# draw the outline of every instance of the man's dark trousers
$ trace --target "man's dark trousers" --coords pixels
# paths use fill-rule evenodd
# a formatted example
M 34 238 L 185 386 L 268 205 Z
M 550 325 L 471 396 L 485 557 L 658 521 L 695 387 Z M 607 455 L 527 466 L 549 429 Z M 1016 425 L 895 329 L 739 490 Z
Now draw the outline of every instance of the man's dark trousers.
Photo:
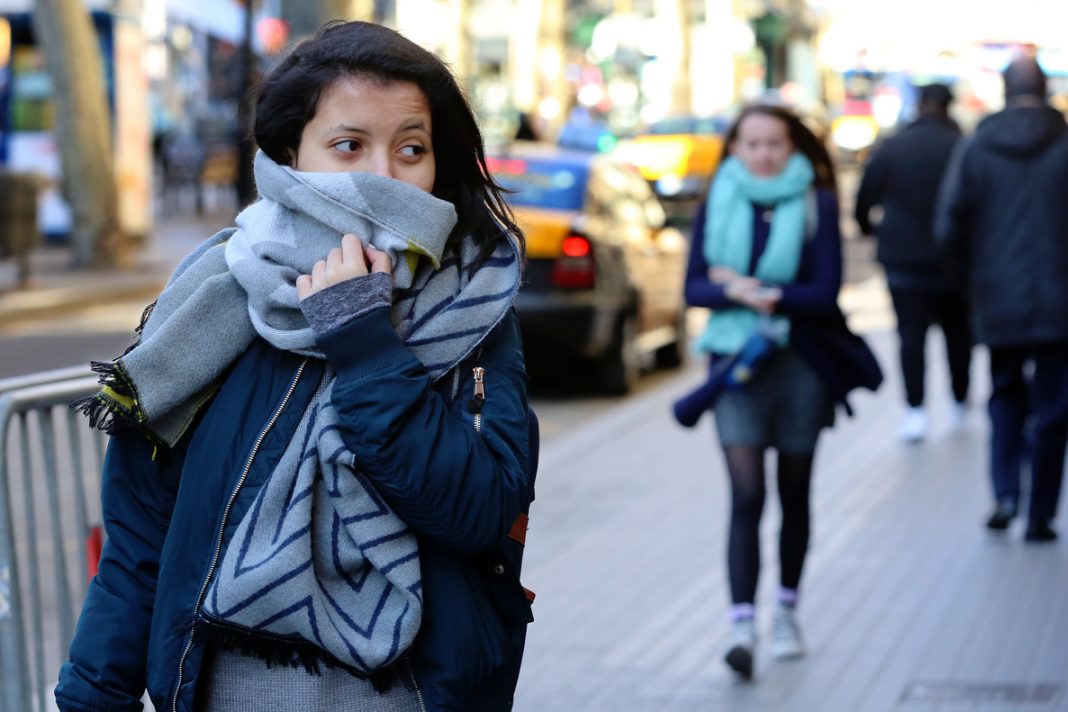
M 897 319 L 900 345 L 900 357 L 908 405 L 913 408 L 923 405 L 925 394 L 925 342 L 928 329 L 934 323 L 940 324 L 944 335 L 953 395 L 957 403 L 966 400 L 969 387 L 969 373 L 972 344 L 967 301 L 960 291 L 938 286 L 925 287 L 890 285 L 890 291 Z
M 990 347 L 992 391 L 989 404 L 991 423 L 991 469 L 995 495 L 999 501 L 1019 501 L 1021 472 L 1029 438 L 1031 442 L 1031 489 L 1029 519 L 1033 522 L 1049 522 L 1055 517 L 1061 487 L 1068 436 L 1068 343 Z

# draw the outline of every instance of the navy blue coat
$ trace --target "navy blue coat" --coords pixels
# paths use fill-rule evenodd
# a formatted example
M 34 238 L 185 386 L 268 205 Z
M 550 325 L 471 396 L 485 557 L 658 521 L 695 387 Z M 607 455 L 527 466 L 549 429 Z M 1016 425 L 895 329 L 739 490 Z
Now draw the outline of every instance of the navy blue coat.
M 319 345 L 338 374 L 332 394 L 347 445 L 383 497 L 419 536 L 425 598 L 423 624 L 406 660 L 428 710 L 510 710 L 531 608 L 518 579 L 522 546 L 506 538 L 515 519 L 532 499 L 538 442 L 527 404 L 525 371 L 516 316 L 512 310 L 457 369 L 435 383 L 394 332 L 386 308 L 375 309 L 319 339 Z M 215 563 L 294 433 L 314 393 L 325 363 L 278 350 L 258 339 L 232 367 L 216 395 L 176 447 L 153 458 L 153 446 L 136 434 L 114 436 L 104 466 L 102 500 L 107 539 L 97 577 L 93 579 L 55 695 L 61 710 L 139 710 L 146 685 L 157 710 L 191 711 L 211 623 L 199 608 Z M 485 398 L 479 430 L 465 407 L 473 388 L 473 366 L 485 367 Z
M 1068 342 L 1068 183 L 1068 127 L 1062 114 L 1049 106 L 1012 106 L 982 120 L 973 137 L 958 146 L 943 181 L 935 216 L 934 236 L 952 264 L 962 267 L 967 278 L 973 330 L 979 342 L 993 348 Z
M 849 331 L 837 301 L 842 281 L 842 251 L 837 197 L 830 190 L 819 190 L 816 194 L 815 232 L 805 240 L 796 277 L 791 284 L 781 285 L 782 294 L 774 313 L 787 315 L 791 319 L 790 344 L 820 377 L 834 398 L 848 413 L 852 412 L 846 398 L 849 392 L 859 387 L 875 390 L 882 382 L 882 373 L 874 356 L 863 341 Z M 712 309 L 724 309 L 738 306 L 726 294 L 725 285 L 709 280 L 709 265 L 704 254 L 707 202 L 702 204 L 696 216 L 685 285 L 687 304 Z M 753 243 L 748 274 L 752 275 L 770 237 L 770 222 L 763 219 L 764 207 L 753 205 Z

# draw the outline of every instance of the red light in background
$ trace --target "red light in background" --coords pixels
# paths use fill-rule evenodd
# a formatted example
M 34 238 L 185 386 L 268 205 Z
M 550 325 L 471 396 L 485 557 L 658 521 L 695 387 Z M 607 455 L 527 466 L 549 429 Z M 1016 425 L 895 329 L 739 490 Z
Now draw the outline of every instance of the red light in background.
M 562 254 L 568 257 L 577 258 L 584 257 L 590 254 L 591 249 L 589 241 L 584 237 L 576 235 L 571 235 L 564 239 L 561 248 Z
M 490 156 L 486 158 L 487 166 L 491 173 L 500 174 L 521 175 L 527 173 L 527 162 L 519 159 L 498 158 Z
M 289 39 L 290 29 L 288 23 L 278 18 L 272 17 L 265 17 L 258 22 L 257 33 L 261 45 L 268 54 L 275 55 L 282 51 Z
M 555 287 L 566 289 L 593 289 L 596 282 L 596 266 L 592 253 L 591 242 L 583 235 L 571 234 L 564 239 L 561 245 L 561 257 L 555 261 L 550 279 Z

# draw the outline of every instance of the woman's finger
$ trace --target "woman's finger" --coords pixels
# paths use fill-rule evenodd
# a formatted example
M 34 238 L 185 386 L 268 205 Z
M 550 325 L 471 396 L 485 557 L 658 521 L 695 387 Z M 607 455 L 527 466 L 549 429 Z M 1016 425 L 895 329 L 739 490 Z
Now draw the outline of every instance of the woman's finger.
M 296 287 L 299 301 L 301 301 L 311 294 L 312 286 L 312 280 L 310 275 L 300 275 L 296 281 Z
M 392 261 L 389 253 L 378 249 L 368 244 L 367 253 L 371 272 L 375 273 L 379 272 L 392 273 Z
M 345 264 L 358 262 L 366 264 L 362 242 L 355 234 L 349 233 L 342 236 L 341 247 L 342 257 Z
M 342 278 L 344 274 L 344 268 L 342 252 L 341 248 L 333 248 L 328 253 L 326 259 L 326 266 L 325 275 L 331 282 L 335 282 Z
M 319 260 L 314 264 L 311 275 L 312 287 L 317 291 L 323 289 L 326 285 L 326 262 L 323 260 Z

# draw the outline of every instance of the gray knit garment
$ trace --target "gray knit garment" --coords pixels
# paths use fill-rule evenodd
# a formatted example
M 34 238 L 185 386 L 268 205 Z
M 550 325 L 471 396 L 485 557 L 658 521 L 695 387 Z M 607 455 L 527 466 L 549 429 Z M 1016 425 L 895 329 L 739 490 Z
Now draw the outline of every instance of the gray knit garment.
M 138 346 L 111 365 L 103 365 L 108 376 L 98 398 L 109 410 L 149 431 L 155 440 L 171 445 L 178 441 L 229 365 L 245 351 L 257 334 L 279 349 L 319 357 L 315 333 L 300 306 L 294 282 L 351 232 L 393 258 L 391 321 L 406 345 L 436 378 L 458 363 L 507 312 L 521 283 L 518 247 L 512 240 L 501 239 L 487 260 L 476 238 L 451 236 L 457 218 L 453 205 L 404 182 L 363 173 L 302 173 L 274 163 L 261 152 L 256 159 L 256 180 L 262 198 L 238 215 L 238 229 L 219 232 L 179 266 L 144 326 Z
M 207 679 L 207 689 L 200 697 L 204 702 L 201 712 L 422 712 L 418 694 L 403 684 L 395 684 L 385 693 L 376 692 L 370 682 L 336 668 L 325 668 L 320 675 L 313 675 L 300 668 L 281 666 L 268 667 L 263 661 L 220 650 L 213 661 Z
M 335 378 L 328 366 L 311 406 L 306 410 L 295 434 L 235 531 L 208 588 L 202 610 L 212 618 L 251 632 L 311 643 L 354 670 L 367 675 L 394 662 L 411 646 L 422 619 L 422 590 L 418 549 L 414 534 L 356 469 L 355 456 L 345 445 L 330 394 Z

